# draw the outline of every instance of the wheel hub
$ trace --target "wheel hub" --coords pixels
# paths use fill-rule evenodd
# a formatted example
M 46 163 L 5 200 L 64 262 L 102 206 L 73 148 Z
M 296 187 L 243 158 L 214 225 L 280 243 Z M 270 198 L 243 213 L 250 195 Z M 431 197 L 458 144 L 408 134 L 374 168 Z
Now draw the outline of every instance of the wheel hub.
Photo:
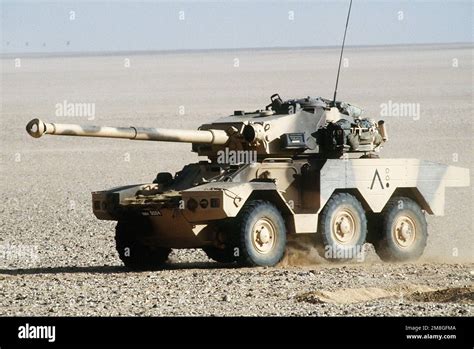
M 270 221 L 264 218 L 257 221 L 253 228 L 252 241 L 254 246 L 257 251 L 263 254 L 269 253 L 272 249 L 275 243 L 275 229 Z
M 415 240 L 416 232 L 416 226 L 414 222 L 410 217 L 404 215 L 396 219 L 394 226 L 393 233 L 396 243 L 401 247 L 408 247 L 412 245 Z
M 344 235 L 350 233 L 351 229 L 351 227 L 350 223 L 347 218 L 343 217 L 342 217 L 339 223 L 339 229 L 343 236 Z
M 261 243 L 264 244 L 268 243 L 270 240 L 270 234 L 266 228 L 265 227 L 261 227 L 263 228 L 259 231 L 257 231 L 258 235 L 258 238 Z
M 334 237 L 339 243 L 343 244 L 347 244 L 352 242 L 356 234 L 357 227 L 355 215 L 347 208 L 341 208 L 335 213 L 332 224 Z

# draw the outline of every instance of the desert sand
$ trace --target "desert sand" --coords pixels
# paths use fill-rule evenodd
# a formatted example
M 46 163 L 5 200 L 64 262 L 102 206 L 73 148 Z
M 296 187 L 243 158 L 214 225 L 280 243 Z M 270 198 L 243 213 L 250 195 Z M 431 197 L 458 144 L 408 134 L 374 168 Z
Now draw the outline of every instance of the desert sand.
M 338 49 L 281 49 L 74 56 L 2 57 L 0 147 L 0 247 L 23 247 L 26 256 L 0 254 L 0 315 L 404 315 L 431 315 L 470 316 L 473 310 L 474 246 L 472 188 L 448 188 L 445 217 L 428 217 L 430 235 L 426 252 L 418 264 L 383 264 L 372 251 L 364 263 L 336 265 L 305 257 L 288 258 L 277 268 L 234 269 L 211 261 L 199 250 L 174 251 L 167 270 L 142 273 L 124 272 L 114 248 L 114 223 L 96 220 L 92 213 L 90 192 L 120 185 L 150 182 L 159 171 L 175 172 L 187 163 L 198 161 L 189 144 L 180 144 L 66 137 L 44 137 L 36 141 L 26 134 L 25 124 L 34 117 L 53 122 L 125 126 L 141 126 L 195 129 L 201 124 L 239 109 L 254 110 L 263 108 L 275 91 L 285 98 L 312 96 L 332 97 L 338 60 Z M 363 107 L 366 115 L 379 120 L 383 104 L 392 103 L 414 103 L 419 105 L 419 116 L 384 116 L 391 137 L 380 155 L 385 158 L 417 158 L 470 168 L 473 174 L 473 70 L 472 45 L 427 46 L 346 48 L 346 66 L 342 68 L 338 99 Z M 65 103 L 95 103 L 95 116 L 57 116 L 57 104 Z M 314 300 L 314 295 L 348 288 L 345 299 L 362 287 L 367 289 L 368 297 L 352 302 Z M 448 298 L 412 297 L 413 290 L 428 292 L 445 289 L 461 296 Z M 15 58 L 19 58 L 21 66 L 15 68 Z M 386 294 L 393 296 L 379 297 L 369 295 Z

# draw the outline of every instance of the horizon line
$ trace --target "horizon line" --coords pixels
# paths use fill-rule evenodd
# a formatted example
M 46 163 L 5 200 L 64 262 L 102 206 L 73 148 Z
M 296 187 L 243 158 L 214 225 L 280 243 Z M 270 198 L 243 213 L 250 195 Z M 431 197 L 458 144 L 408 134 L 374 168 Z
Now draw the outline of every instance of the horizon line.
M 126 50 L 108 51 L 109 50 L 99 51 L 81 51 L 33 52 L 1 52 L 0 58 L 9 58 L 21 56 L 34 58 L 53 57 L 73 57 L 108 56 L 139 55 L 169 54 L 200 53 L 221 52 L 244 51 L 274 51 L 297 50 L 332 49 L 339 49 L 341 45 L 324 45 L 320 46 L 281 46 L 259 47 L 222 48 L 185 49 L 144 50 L 134 50 L 130 51 Z M 346 48 L 360 49 L 371 48 L 389 48 L 408 47 L 412 48 L 417 47 L 444 46 L 474 46 L 474 42 L 454 42 L 436 43 L 410 43 L 386 44 L 346 45 Z

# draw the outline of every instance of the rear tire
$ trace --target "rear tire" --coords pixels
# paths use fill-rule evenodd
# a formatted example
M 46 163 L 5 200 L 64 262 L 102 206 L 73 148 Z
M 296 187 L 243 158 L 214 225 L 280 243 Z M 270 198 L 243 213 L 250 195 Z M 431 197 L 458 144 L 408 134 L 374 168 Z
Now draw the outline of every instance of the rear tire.
M 116 232 L 115 238 L 116 242 L 116 248 L 120 258 L 126 267 L 133 270 L 155 270 L 159 268 L 166 262 L 172 249 L 154 246 L 146 241 L 152 234 L 150 223 L 142 217 L 133 219 L 117 221 Z
M 238 250 L 236 251 L 238 263 L 244 266 L 273 266 L 280 262 L 284 255 L 286 246 L 286 229 L 284 220 L 280 212 L 274 205 L 269 202 L 261 200 L 254 200 L 245 204 L 236 219 L 237 234 L 239 238 Z
M 427 223 L 424 215 L 419 205 L 411 199 L 406 197 L 395 197 L 390 199 L 383 211 L 380 220 L 380 232 L 374 242 L 374 246 L 377 254 L 383 261 L 392 262 L 399 262 L 412 261 L 418 259 L 423 253 L 427 243 L 428 232 L 427 231 Z

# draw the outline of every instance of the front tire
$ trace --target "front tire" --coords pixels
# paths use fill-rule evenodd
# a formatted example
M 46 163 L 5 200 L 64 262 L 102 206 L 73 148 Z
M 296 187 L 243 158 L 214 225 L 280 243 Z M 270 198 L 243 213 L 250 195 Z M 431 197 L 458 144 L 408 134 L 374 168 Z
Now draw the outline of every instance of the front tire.
M 118 221 L 116 228 L 116 233 L 115 237 L 116 243 L 116 248 L 120 258 L 126 267 L 133 270 L 155 270 L 159 268 L 166 262 L 172 249 L 155 246 L 146 238 L 152 236 L 152 229 L 149 222 L 143 218 L 138 218 Z
M 244 266 L 273 266 L 280 262 L 284 255 L 286 246 L 286 229 L 284 220 L 280 212 L 274 205 L 269 202 L 261 200 L 254 200 L 245 204 L 238 216 L 236 218 L 236 226 L 239 239 L 239 243 L 236 257 L 240 264 Z
M 321 256 L 330 261 L 347 261 L 356 258 L 360 258 L 362 253 L 362 248 L 366 240 L 367 232 L 367 220 L 365 212 L 361 204 L 356 197 L 348 193 L 335 193 L 330 198 L 319 216 L 318 239 L 318 249 Z
M 423 253 L 427 243 L 428 232 L 427 231 L 427 223 L 424 215 L 419 205 L 411 199 L 406 197 L 393 197 L 387 204 L 382 213 L 380 221 L 380 230 L 379 234 L 374 242 L 374 246 L 377 254 L 383 261 L 392 262 L 399 262 L 412 261 L 418 259 Z

